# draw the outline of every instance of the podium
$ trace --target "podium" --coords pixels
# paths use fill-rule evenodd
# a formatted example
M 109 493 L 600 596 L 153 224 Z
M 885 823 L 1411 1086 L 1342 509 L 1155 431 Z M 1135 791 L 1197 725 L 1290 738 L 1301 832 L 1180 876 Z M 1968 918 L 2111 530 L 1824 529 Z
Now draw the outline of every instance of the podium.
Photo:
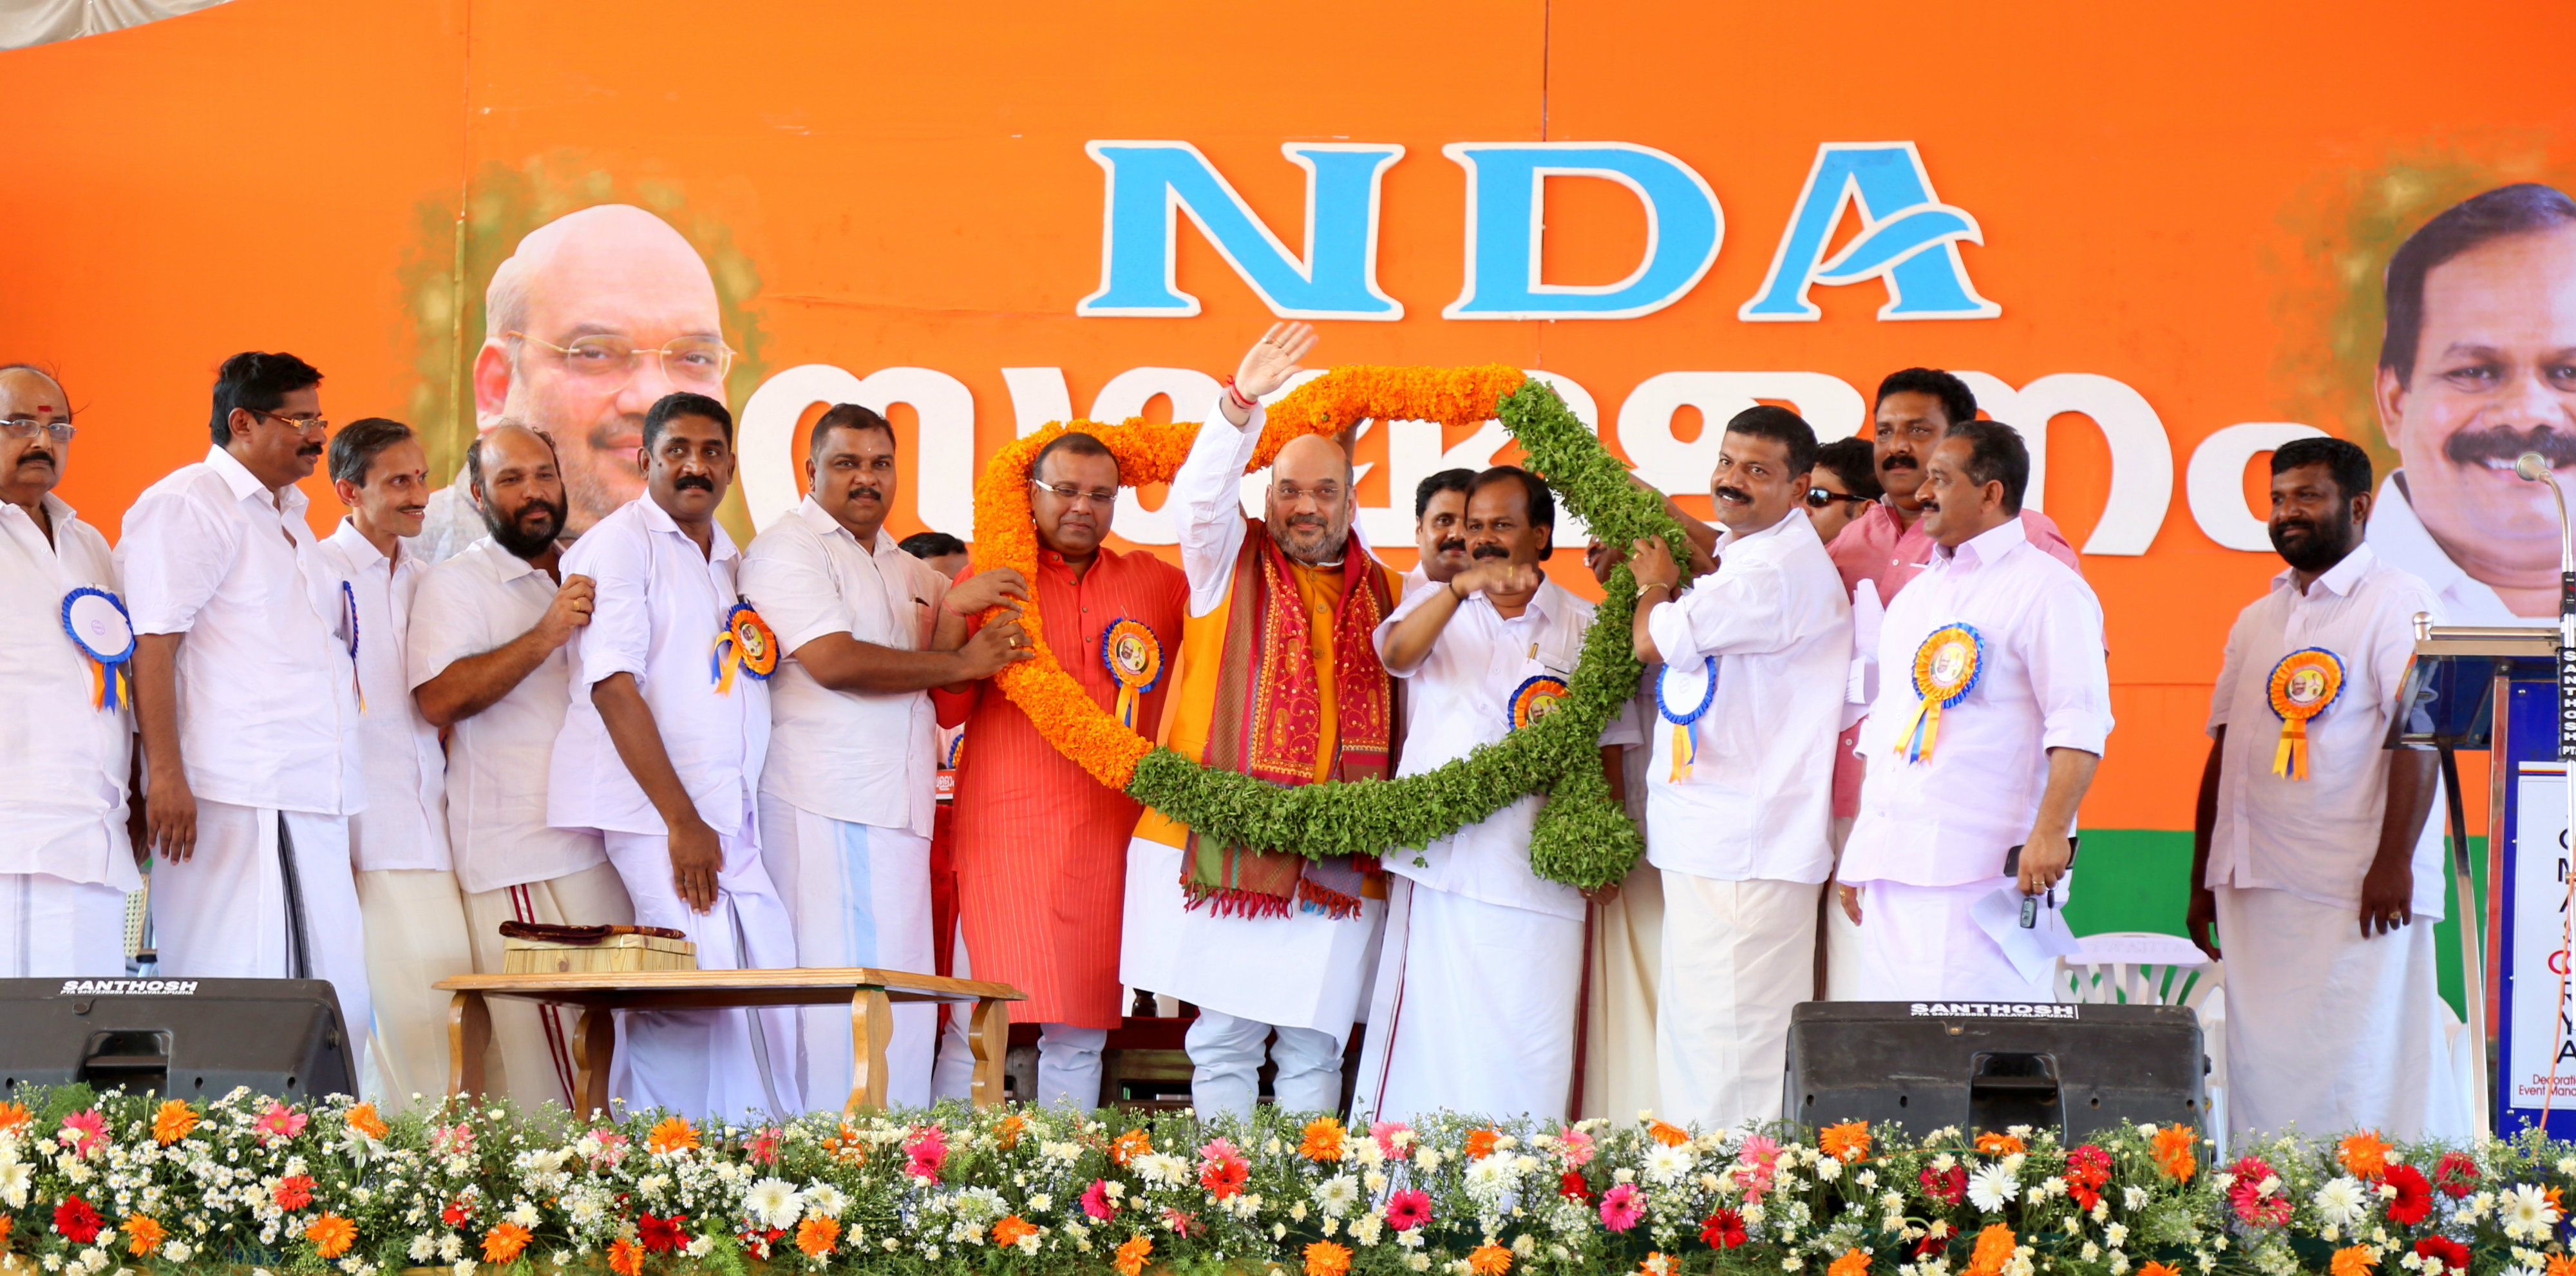
M 2576 1138 L 2576 1018 L 2570 1018 L 2568 936 L 2569 881 L 2567 763 L 2560 760 L 2558 632 L 2555 628 L 2432 626 L 2419 615 L 2414 649 L 2386 747 L 2439 749 L 2447 798 L 2454 897 L 2452 915 L 2460 919 L 2464 1000 L 2479 1068 L 2478 1101 L 2489 1129 L 2502 1138 L 2539 1124 L 2556 1138 Z M 2490 752 L 2488 913 L 2476 909 L 2454 752 L 2461 749 Z M 2501 1069 L 2485 1066 L 2490 1023 Z

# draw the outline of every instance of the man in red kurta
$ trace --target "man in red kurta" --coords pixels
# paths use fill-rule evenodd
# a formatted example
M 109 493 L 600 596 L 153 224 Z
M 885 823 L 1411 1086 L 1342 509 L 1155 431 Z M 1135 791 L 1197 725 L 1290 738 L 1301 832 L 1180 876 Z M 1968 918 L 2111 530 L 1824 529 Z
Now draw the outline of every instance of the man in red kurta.
M 1101 1050 L 1123 1012 L 1118 966 L 1127 848 L 1141 809 L 1136 801 L 1099 783 L 1040 736 L 1023 711 L 987 682 L 935 695 L 943 725 L 963 724 L 971 745 L 962 755 L 953 808 L 960 914 L 972 977 L 1012 984 L 1029 995 L 1014 1013 L 1041 1024 L 1037 1102 L 1091 1108 L 1100 1102 Z M 1119 485 L 1118 466 L 1107 448 L 1089 434 L 1069 433 L 1045 446 L 1033 463 L 1032 515 L 1040 545 L 1035 586 L 1049 644 L 1060 666 L 1106 711 L 1118 712 L 1119 687 L 1107 660 L 1122 653 L 1133 663 L 1146 645 L 1166 672 L 1177 661 L 1189 590 L 1180 570 L 1145 553 L 1122 553 L 1103 547 Z M 1133 722 L 1143 734 L 1153 734 L 1171 678 L 1164 675 L 1135 697 Z

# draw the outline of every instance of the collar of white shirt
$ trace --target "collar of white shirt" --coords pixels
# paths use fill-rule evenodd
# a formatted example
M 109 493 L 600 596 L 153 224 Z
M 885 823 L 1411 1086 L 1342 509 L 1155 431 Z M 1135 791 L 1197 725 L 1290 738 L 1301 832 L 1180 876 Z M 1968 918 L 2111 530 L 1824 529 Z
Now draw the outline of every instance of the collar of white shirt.
M 327 540 L 338 545 L 353 567 L 359 571 L 369 571 L 387 562 L 387 558 L 362 531 L 356 527 L 352 518 L 345 516 Z M 398 560 L 392 563 L 393 570 L 399 571 L 403 564 Z M 401 540 L 396 540 L 396 555 L 402 552 Z
M 492 563 L 495 577 L 504 584 L 540 571 L 532 563 L 518 556 L 487 535 L 475 544 L 489 546 L 486 556 Z
M 2320 589 L 2338 597 L 2347 596 L 2376 562 L 2376 554 L 2367 542 L 2358 546 L 2334 566 L 2312 580 L 2308 596 L 2313 596 L 2315 590 Z M 2286 567 L 2273 578 L 2273 584 L 2298 593 L 2294 570 Z
M 1998 526 L 1976 536 L 1954 548 L 1935 546 L 1931 562 L 1936 565 L 1946 565 L 1956 570 L 1992 565 L 2012 549 L 2028 542 L 2021 519 L 2017 515 L 2007 519 Z
M 269 489 L 226 449 L 219 445 L 210 447 L 205 463 L 221 476 L 236 500 L 247 500 L 255 494 L 267 497 Z M 276 508 L 288 514 L 301 515 L 309 502 L 299 486 L 291 484 L 275 493 Z
M 649 493 L 634 502 L 640 507 L 639 514 L 648 530 L 668 533 L 687 538 L 687 534 L 667 512 L 654 501 Z M 710 563 L 738 556 L 738 550 L 720 522 L 711 522 L 712 540 L 708 556 Z
M 856 542 L 856 537 L 809 494 L 795 509 L 795 514 L 802 519 L 819 535 L 827 537 L 837 533 Z M 860 547 L 869 554 L 876 555 L 899 549 L 899 545 L 881 525 L 874 542 Z
M 61 530 L 68 524 L 77 520 L 76 510 L 54 493 L 48 492 L 40 496 L 40 501 L 47 514 L 55 535 L 55 542 L 59 547 Z M 20 517 L 27 517 L 24 510 L 13 503 L 7 503 L 7 509 L 15 511 Z
M 1740 534 L 1732 527 L 1722 524 L 1718 525 L 1716 552 L 1720 554 L 1730 546 L 1748 546 L 1765 540 L 1779 537 L 1792 526 L 1792 520 L 1806 517 L 1803 510 L 1793 507 L 1772 525 L 1758 531 Z

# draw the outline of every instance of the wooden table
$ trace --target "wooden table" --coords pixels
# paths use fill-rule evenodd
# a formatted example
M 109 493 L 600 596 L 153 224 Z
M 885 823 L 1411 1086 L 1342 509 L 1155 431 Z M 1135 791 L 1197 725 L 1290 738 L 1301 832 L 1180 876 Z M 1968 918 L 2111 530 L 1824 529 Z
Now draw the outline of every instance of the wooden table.
M 611 1011 L 767 1007 L 850 1004 L 854 1036 L 853 1085 L 845 1111 L 883 1110 L 886 1101 L 887 1055 L 893 1003 L 973 1003 L 968 1038 L 974 1061 L 971 1098 L 979 1109 L 1003 1102 L 1003 1063 L 1009 1031 L 1007 1004 L 1026 997 L 1010 985 L 866 968 L 777 969 L 463 975 L 440 981 L 434 987 L 453 992 L 449 1026 L 451 1095 L 480 1095 L 484 1089 L 484 1059 L 491 1037 L 486 997 L 507 997 L 582 1009 L 574 1044 L 580 1104 L 584 1112 L 608 1107 L 607 1077 L 615 1038 Z

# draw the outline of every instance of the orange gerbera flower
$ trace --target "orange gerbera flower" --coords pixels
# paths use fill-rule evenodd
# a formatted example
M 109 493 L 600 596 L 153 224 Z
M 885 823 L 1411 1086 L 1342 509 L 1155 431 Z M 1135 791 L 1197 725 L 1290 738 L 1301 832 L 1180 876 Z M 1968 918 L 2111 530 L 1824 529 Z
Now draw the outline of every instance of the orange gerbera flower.
M 158 1104 L 152 1124 L 151 1132 L 157 1143 L 166 1146 L 186 1137 L 201 1121 L 191 1106 L 183 1100 L 170 1099 Z
M 2009 1155 L 2025 1152 L 2025 1145 L 2021 1139 L 2008 1133 L 1984 1132 L 1977 1135 L 1974 1145 L 1977 1152 L 1993 1155 Z
M 2009 1226 L 1999 1223 L 1988 1225 L 1981 1231 L 1975 1243 L 1966 1272 L 1973 1276 L 1996 1276 L 2012 1258 L 2017 1245 L 2017 1238 Z
M 1321 1163 L 1337 1162 L 1343 1157 L 1345 1129 L 1337 1118 L 1326 1116 L 1311 1121 L 1303 1127 L 1298 1153 L 1302 1157 Z
M 2138 1276 L 2180 1276 L 2179 1272 L 2173 1267 L 2164 1263 L 2151 1261 L 2138 1269 Z
M 996 1128 L 996 1140 L 999 1148 L 1006 1151 L 1015 1148 L 1026 1128 L 1026 1121 L 1020 1114 L 1013 1113 L 1005 1116 Z
M 2154 1156 L 2163 1173 L 2179 1182 L 2187 1182 L 2197 1169 L 2196 1150 L 2198 1135 L 2196 1127 L 2175 1122 L 2158 1129 L 2151 1138 Z
M 2356 1133 L 2341 1140 L 2338 1150 L 2338 1159 L 2347 1172 L 2358 1178 L 2374 1181 L 2384 1177 L 2388 1167 L 2387 1154 L 2392 1148 L 2373 1129 Z
M 2353 1245 L 2335 1251 L 2330 1260 L 2330 1276 L 2362 1276 L 2376 1266 L 2378 1259 L 2376 1248 L 2369 1245 Z
M 15 1101 L 0 1101 L 0 1133 L 8 1133 L 24 1129 L 32 1122 L 32 1116 L 28 1108 Z
M 1465 1153 L 1469 1159 L 1481 1159 L 1492 1154 L 1500 1138 L 1499 1132 L 1489 1129 L 1478 1129 L 1470 1132 L 1465 1141 Z
M 1866 1121 L 1852 1121 L 1824 1127 L 1819 1133 L 1819 1146 L 1826 1154 L 1846 1162 L 1854 1162 L 1868 1155 L 1872 1145 Z
M 2576 1256 L 2562 1254 L 2549 1257 L 2544 1276 L 2576 1276 Z
M 608 1252 L 608 1264 L 615 1276 L 640 1276 L 644 1253 L 641 1246 L 629 1239 L 619 1239 L 611 1243 Z
M 357 1237 L 357 1230 L 353 1221 L 327 1212 L 304 1229 L 303 1236 L 315 1245 L 317 1255 L 325 1260 L 339 1257 L 350 1249 Z
M 1037 1234 L 1042 1230 L 1016 1215 L 1010 1215 L 994 1224 L 991 1231 L 992 1240 L 997 1247 L 1006 1248 L 1016 1244 L 1023 1238 Z
M 1115 1254 L 1114 1265 L 1120 1276 L 1140 1276 L 1152 1250 L 1152 1240 L 1148 1235 L 1137 1234 L 1119 1246 Z
M 1109 1153 L 1113 1164 L 1123 1167 L 1136 1157 L 1152 1151 L 1150 1139 L 1141 1129 L 1132 1129 L 1113 1141 Z
M 1349 1270 L 1352 1251 L 1346 1247 L 1330 1241 L 1317 1241 L 1306 1246 L 1303 1252 L 1305 1276 L 1344 1276 Z
M 504 1263 L 514 1260 L 534 1237 L 529 1230 L 509 1221 L 503 1221 L 487 1232 L 482 1241 L 482 1251 L 486 1262 Z
M 1857 1248 L 1851 1248 L 1832 1261 L 1828 1269 L 1828 1276 L 1865 1276 L 1869 1268 L 1869 1256 Z
M 647 1151 L 653 1153 L 668 1153 L 695 1149 L 700 1146 L 697 1133 L 689 1122 L 677 1116 L 669 1116 L 657 1123 L 648 1134 Z
M 347 1113 L 346 1122 L 352 1128 L 373 1139 L 384 1139 L 389 1133 L 389 1125 L 382 1119 L 374 1103 L 361 1103 L 352 1107 Z
M 123 1223 L 120 1231 L 126 1241 L 129 1254 L 136 1256 L 146 1255 L 157 1249 L 168 1233 L 155 1219 L 147 1216 L 128 1216 Z
M 1512 1265 L 1511 1251 L 1501 1246 L 1488 1243 L 1479 1246 L 1470 1252 L 1467 1260 L 1469 1271 L 1475 1276 L 1502 1276 L 1510 1270 Z
M 1648 1133 L 1656 1143 L 1669 1147 L 1678 1147 L 1691 1142 L 1691 1136 L 1685 1129 L 1656 1119 L 1649 1126 Z
M 809 1216 L 798 1224 L 795 1239 L 799 1251 L 810 1257 L 824 1257 L 833 1252 L 842 1226 L 838 1221 L 827 1217 Z

